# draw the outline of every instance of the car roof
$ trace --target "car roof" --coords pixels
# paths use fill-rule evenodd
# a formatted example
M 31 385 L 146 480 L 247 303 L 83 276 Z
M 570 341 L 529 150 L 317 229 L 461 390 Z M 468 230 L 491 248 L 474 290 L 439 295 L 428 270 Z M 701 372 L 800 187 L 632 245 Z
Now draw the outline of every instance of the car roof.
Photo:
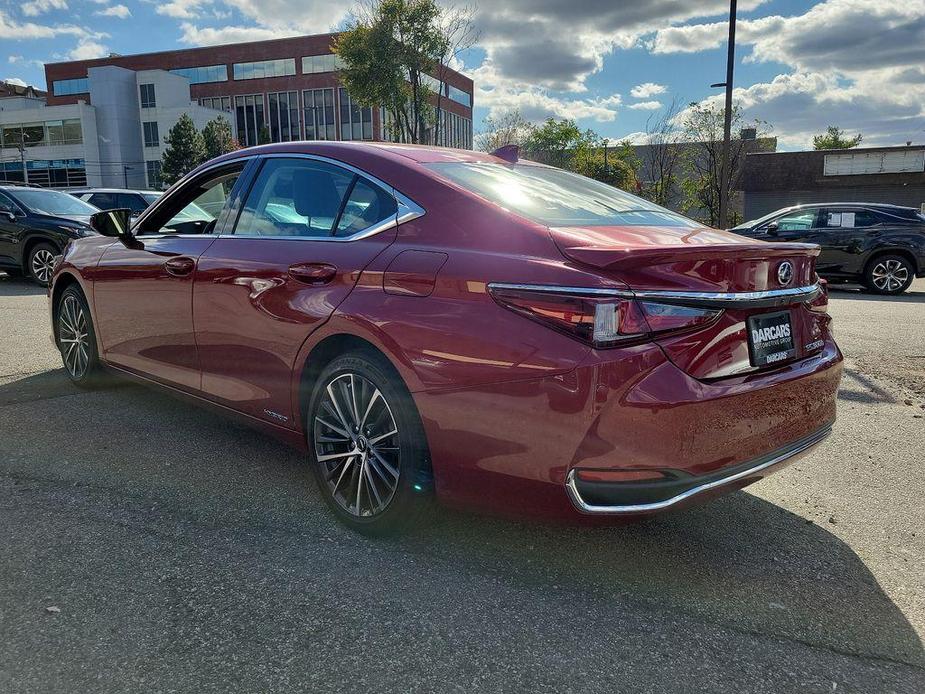
M 896 205 L 887 203 L 855 202 L 841 202 L 835 201 L 833 202 L 811 203 L 800 204 L 781 209 L 782 212 L 792 210 L 834 206 L 843 207 L 866 207 L 886 209 L 919 211 L 913 207 Z
M 71 188 L 66 190 L 66 192 L 73 193 L 128 193 L 132 194 L 153 193 L 162 193 L 163 191 L 148 189 L 136 189 L 114 188 L 102 188 L 89 187 L 85 188 Z

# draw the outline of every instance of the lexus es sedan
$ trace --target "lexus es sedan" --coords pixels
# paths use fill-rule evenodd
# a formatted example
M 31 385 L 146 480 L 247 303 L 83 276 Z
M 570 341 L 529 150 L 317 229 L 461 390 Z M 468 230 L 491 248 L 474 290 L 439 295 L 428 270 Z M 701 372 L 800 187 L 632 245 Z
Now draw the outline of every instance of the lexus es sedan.
M 560 519 L 644 515 L 693 503 L 756 481 L 820 443 L 832 427 L 843 360 L 830 331 L 826 290 L 815 275 L 816 245 L 759 242 L 711 229 L 600 182 L 523 160 L 467 151 L 390 144 L 302 142 L 263 146 L 228 154 L 197 168 L 131 223 L 128 210 L 105 211 L 93 218 L 99 236 L 71 242 L 57 266 L 49 295 L 54 338 L 72 380 L 92 385 L 103 367 L 218 407 L 300 446 L 326 503 L 345 524 L 368 534 L 390 533 L 418 522 L 432 495 L 445 504 Z M 196 202 L 219 191 L 225 203 L 215 216 Z M 201 214 L 195 233 L 179 233 L 174 220 Z
M 831 281 L 861 282 L 872 293 L 891 295 L 904 293 L 916 277 L 925 277 L 925 215 L 913 208 L 867 203 L 825 203 L 800 205 L 783 209 L 736 227 L 732 231 L 747 237 L 771 241 L 793 241 L 816 243 L 822 248 L 817 260 L 817 273 Z
M 0 184 L 0 270 L 15 275 L 24 275 L 44 287 L 50 280 L 55 258 L 70 240 L 95 234 L 89 223 L 90 216 L 100 210 L 63 192 L 38 187 Z

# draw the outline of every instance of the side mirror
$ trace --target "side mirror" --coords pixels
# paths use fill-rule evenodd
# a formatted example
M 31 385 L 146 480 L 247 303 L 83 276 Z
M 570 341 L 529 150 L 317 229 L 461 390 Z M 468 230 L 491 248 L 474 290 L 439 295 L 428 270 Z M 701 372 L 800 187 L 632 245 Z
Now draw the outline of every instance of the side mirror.
M 96 231 L 103 236 L 119 238 L 125 240 L 134 238 L 130 228 L 131 216 L 131 210 L 127 208 L 121 208 L 97 212 L 90 217 L 90 226 Z
M 778 235 L 779 227 L 778 222 L 774 221 L 769 223 L 766 230 L 769 235 Z

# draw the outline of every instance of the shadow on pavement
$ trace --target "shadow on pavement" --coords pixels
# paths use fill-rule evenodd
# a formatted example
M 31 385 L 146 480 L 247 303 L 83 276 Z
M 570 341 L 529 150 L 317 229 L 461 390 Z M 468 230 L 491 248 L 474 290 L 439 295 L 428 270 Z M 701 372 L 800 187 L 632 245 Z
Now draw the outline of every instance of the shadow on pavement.
M 844 372 L 844 378 L 840 386 L 838 394 L 838 399 L 867 404 L 894 404 L 898 402 L 897 398 L 872 379 L 855 369 L 845 367 Z
M 899 295 L 894 296 L 873 294 L 858 286 L 846 285 L 830 285 L 828 286 L 830 299 L 838 300 L 842 298 L 875 302 L 904 303 L 925 303 L 925 291 L 921 291 L 911 290 Z
M 301 455 L 258 433 L 156 391 L 134 386 L 90 393 L 78 398 L 20 401 L 20 395 L 32 389 L 56 387 L 63 374 L 54 372 L 0 386 L 0 401 L 19 404 L 0 410 L 0 433 L 6 442 L 0 470 L 12 476 L 52 479 L 118 494 L 116 503 L 133 504 L 144 498 L 179 517 L 195 538 L 213 532 L 248 538 L 241 547 L 270 542 L 279 531 L 298 536 L 299 542 L 324 546 L 331 540 L 370 556 L 380 577 L 437 561 L 452 567 L 459 580 L 452 590 L 429 592 L 429 600 L 446 600 L 446 605 L 428 604 L 427 610 L 453 612 L 468 601 L 484 605 L 489 596 L 469 590 L 465 576 L 490 577 L 533 594 L 531 613 L 540 630 L 544 603 L 571 604 L 576 609 L 614 618 L 604 628 L 616 638 L 621 605 L 633 605 L 664 614 L 691 615 L 708 624 L 781 637 L 842 653 L 925 666 L 922 641 L 855 552 L 826 528 L 743 491 L 699 507 L 632 524 L 592 528 L 506 520 L 439 509 L 426 527 L 400 539 L 386 542 L 361 539 L 338 526 L 309 482 Z M 147 548 L 169 557 L 177 538 L 154 524 L 124 531 L 144 534 Z M 285 570 L 307 577 L 323 570 L 295 553 Z M 67 466 L 49 466 L 62 442 L 67 442 Z M 374 610 L 355 584 L 356 595 L 338 598 Z M 233 578 L 235 566 L 208 565 L 209 572 Z M 483 629 L 490 630 L 504 614 L 488 612 Z M 131 620 L 151 620 L 148 629 L 157 630 L 156 615 L 132 615 Z M 52 436 L 34 426 L 45 421 L 55 428 Z M 271 559 L 264 568 L 269 577 L 276 570 Z M 35 566 L 34 579 L 41 582 L 43 567 Z M 394 600 L 413 601 L 413 596 L 394 596 Z
M 0 270 L 0 297 L 7 296 L 19 296 L 42 295 L 48 294 L 46 288 L 42 287 L 31 281 L 21 277 L 13 277 Z

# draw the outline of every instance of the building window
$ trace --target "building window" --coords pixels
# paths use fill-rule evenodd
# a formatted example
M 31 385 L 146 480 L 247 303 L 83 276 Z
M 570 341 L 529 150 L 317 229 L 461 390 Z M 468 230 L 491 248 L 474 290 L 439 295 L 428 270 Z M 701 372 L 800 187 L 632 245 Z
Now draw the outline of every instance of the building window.
M 163 183 L 161 175 L 161 167 L 162 165 L 160 160 L 145 161 L 147 186 L 152 189 L 158 189 L 162 187 Z
M 301 139 L 299 120 L 299 100 L 297 91 L 269 93 L 268 96 L 270 137 L 273 142 L 282 142 L 293 141 Z
M 65 160 L 51 160 L 27 161 L 28 182 L 43 187 L 56 188 L 86 186 L 87 182 L 85 161 L 81 159 L 69 159 Z M 20 161 L 0 163 L 0 184 L 7 182 L 25 182 L 22 165 Z
M 203 66 L 173 69 L 169 72 L 189 79 L 191 85 L 196 84 L 220 82 L 228 81 L 226 64 L 220 65 Z
M 230 113 L 232 112 L 231 103 L 231 97 L 210 97 L 208 98 L 202 98 L 199 102 L 201 106 L 217 110 L 221 110 Z
M 142 108 L 155 108 L 156 106 L 155 89 L 154 84 L 140 84 L 140 100 Z
M 155 147 L 159 146 L 158 122 L 154 121 L 142 123 L 143 127 L 144 147 Z
M 334 93 L 334 88 L 303 90 L 303 121 L 305 125 L 305 140 L 336 140 Z
M 55 96 L 62 96 L 86 93 L 89 93 L 89 78 L 81 78 L 61 80 L 57 80 L 53 82 L 53 92 Z
M 69 145 L 82 143 L 82 134 L 81 123 L 79 119 L 70 119 L 66 120 L 51 121 L 43 123 L 7 124 L 0 127 L 0 147 L 7 148 L 19 148 L 21 143 L 28 147 L 51 145 Z
M 261 131 L 266 125 L 264 106 L 264 98 L 262 94 L 257 95 L 235 96 L 235 116 L 238 142 L 242 146 L 252 146 L 258 144 Z
M 341 67 L 342 63 L 341 59 L 336 54 L 324 54 L 322 55 L 308 56 L 302 57 L 302 74 L 310 74 L 332 72 L 337 70 Z
M 372 140 L 372 109 L 368 107 L 362 107 L 354 102 L 345 88 L 339 88 L 341 140 Z
M 467 107 L 471 107 L 471 96 L 469 93 L 447 84 L 447 95 L 450 99 Z
M 233 63 L 233 76 L 235 80 L 244 80 L 295 75 L 295 58 L 289 58 L 287 59 L 282 59 L 241 63 Z

